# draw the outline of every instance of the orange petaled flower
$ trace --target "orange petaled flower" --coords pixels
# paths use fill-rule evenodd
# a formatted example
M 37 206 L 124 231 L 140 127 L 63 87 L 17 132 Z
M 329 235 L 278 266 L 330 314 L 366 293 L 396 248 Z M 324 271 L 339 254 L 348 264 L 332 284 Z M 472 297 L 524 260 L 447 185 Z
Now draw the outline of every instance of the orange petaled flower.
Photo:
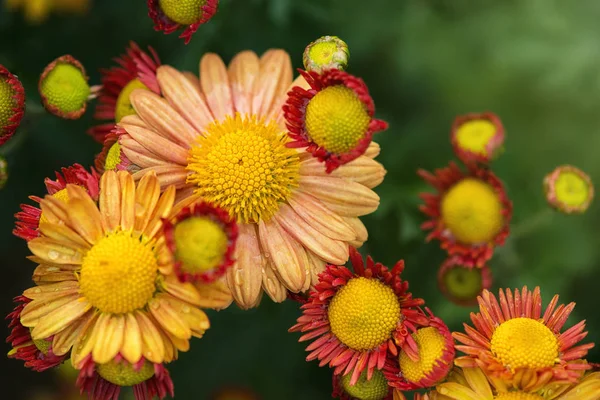
M 422 170 L 418 171 L 419 176 L 435 188 L 437 193 L 422 193 L 421 197 L 425 203 L 419 209 L 431 219 L 422 224 L 421 229 L 432 230 L 427 237 L 428 241 L 434 239 L 440 240 L 441 246 L 452 256 L 456 256 L 458 262 L 467 267 L 482 267 L 491 257 L 496 246 L 503 244 L 509 233 L 509 224 L 512 214 L 512 203 L 507 197 L 503 184 L 490 170 L 470 164 L 466 174 L 452 161 L 448 167 L 436 170 L 434 174 Z
M 418 307 L 425 303 L 422 299 L 412 297 L 408 290 L 408 282 L 402 280 L 400 275 L 404 268 L 404 261 L 399 261 L 391 270 L 379 263 L 375 263 L 369 256 L 365 267 L 361 254 L 351 247 L 350 256 L 354 270 L 354 274 L 347 267 L 330 265 L 319 276 L 319 281 L 310 295 L 309 301 L 301 307 L 303 314 L 289 331 L 304 333 L 298 341 L 302 342 L 315 339 L 305 350 L 312 352 L 307 356 L 307 362 L 316 359 L 320 360 L 320 366 L 328 365 L 334 368 L 334 375 L 350 375 L 349 385 L 356 385 L 362 372 L 367 371 L 366 380 L 372 379 L 374 372 L 383 368 L 389 355 L 398 356 L 400 348 L 414 361 L 419 360 L 418 343 L 410 332 L 416 332 L 419 326 L 426 326 L 430 321 Z
M 82 364 L 76 383 L 80 390 L 88 394 L 88 400 L 114 400 L 119 398 L 121 387 L 132 387 L 135 400 L 150 400 L 155 398 L 164 399 L 167 395 L 174 397 L 174 386 L 167 369 L 161 364 L 151 362 L 142 357 L 137 363 L 132 364 L 119 355 L 111 362 L 100 365 L 94 363 L 91 356 L 86 357 Z
M 585 212 L 593 200 L 594 194 L 594 188 L 590 177 L 585 173 L 576 167 L 569 165 L 564 165 L 558 167 L 544 178 L 544 187 L 547 200 L 550 205 L 556 209 L 566 214 L 581 213 Z
M 410 336 L 417 345 L 418 359 L 413 358 L 412 353 L 401 349 L 399 357 L 388 357 L 383 373 L 391 386 L 400 390 L 409 390 L 432 387 L 443 380 L 452 368 L 455 354 L 454 343 L 451 332 L 442 320 L 432 314 L 430 310 L 426 309 L 429 316 L 428 326 L 420 327 Z
M 462 265 L 456 257 L 450 257 L 441 265 L 438 271 L 438 285 L 443 294 L 450 300 L 456 304 L 466 306 L 477 305 L 477 297 L 481 294 L 484 289 L 489 289 L 492 284 L 492 275 L 491 270 L 486 264 L 480 268 L 470 268 Z
M 332 385 L 333 387 L 332 398 L 343 400 L 365 399 L 372 400 L 394 400 L 394 389 L 389 385 L 387 380 L 383 373 L 379 370 L 374 370 L 371 379 L 367 379 L 367 372 L 365 369 L 360 375 L 357 382 L 353 385 L 350 384 L 351 374 L 342 376 L 334 374 L 332 378 Z
M 132 173 L 140 170 L 140 168 L 134 164 L 132 164 L 122 150 L 118 140 L 118 127 L 115 131 L 105 135 L 102 151 L 97 155 L 94 161 L 94 165 L 99 173 L 103 173 L 106 171 L 116 171 L 125 170 Z
M 131 163 L 143 168 L 132 175 L 137 181 L 148 171 L 155 171 L 162 187 L 173 185 L 178 189 L 177 198 L 183 200 L 195 196 L 226 211 L 238 223 L 239 235 L 234 256 L 236 261 L 226 274 L 234 298 L 243 309 L 259 305 L 263 288 L 275 302 L 285 301 L 288 292 L 304 292 L 317 282 L 319 272 L 324 270 L 326 263 L 338 265 L 347 262 L 349 245 L 359 247 L 367 238 L 366 229 L 358 217 L 376 211 L 380 200 L 372 189 L 382 182 L 386 171 L 374 158 L 379 152 L 379 146 L 373 143 L 363 156 L 328 175 L 318 161 L 302 150 L 285 147 L 289 141 L 281 107 L 287 98 L 286 91 L 292 86 L 307 85 L 301 76 L 294 84 L 290 56 L 282 50 L 269 50 L 261 58 L 248 50 L 235 56 L 228 68 L 217 54 L 205 54 L 200 63 L 200 79 L 165 65 L 157 68 L 157 78 L 163 97 L 146 90 L 134 90 L 129 97 L 138 114 L 125 117 L 119 123 L 119 147 Z
M 492 160 L 502 151 L 504 142 L 505 134 L 503 126 L 499 118 L 494 114 L 490 112 L 480 113 L 473 113 L 457 117 L 452 125 L 451 134 L 451 142 L 457 156 L 465 163 L 478 162 L 486 164 Z
M 19 126 L 23 117 L 25 109 L 25 92 L 21 83 L 17 77 L 9 72 L 4 66 L 0 65 L 0 146 L 10 139 Z
M 65 203 L 68 201 L 68 195 L 66 187 L 69 184 L 77 185 L 85 189 L 91 198 L 97 202 L 99 195 L 99 176 L 92 168 L 89 173 L 84 167 L 79 164 L 75 164 L 70 167 L 62 168 L 60 173 L 56 171 L 56 181 L 46 177 L 44 182 L 48 193 L 56 199 Z M 28 241 L 40 236 L 39 228 L 40 222 L 49 222 L 39 207 L 26 204 L 20 204 L 21 211 L 15 214 L 16 222 L 16 226 L 13 232 L 14 235 Z M 35 196 L 30 196 L 30 199 L 39 204 L 42 198 Z
M 149 47 L 147 54 L 135 43 L 131 41 L 124 54 L 114 60 L 119 65 L 100 70 L 102 86 L 94 114 L 95 119 L 107 122 L 93 127 L 87 131 L 97 142 L 104 143 L 107 135 L 113 130 L 115 123 L 120 121 L 124 116 L 136 114 L 128 97 L 134 89 L 145 89 L 157 93 L 161 93 L 156 78 L 156 69 L 160 64 L 160 60 L 153 48 Z
M 31 300 L 23 296 L 19 296 L 14 299 L 16 306 L 14 310 L 6 318 L 10 320 L 9 325 L 11 332 L 6 341 L 10 344 L 12 348 L 8 355 L 9 358 L 13 358 L 25 361 L 25 366 L 39 372 L 58 366 L 65 360 L 66 355 L 54 355 L 52 347 L 52 337 L 35 340 L 32 339 L 30 329 L 23 326 L 20 321 L 22 310 Z
M 286 145 L 293 148 L 304 148 L 320 161 L 324 162 L 328 173 L 364 154 L 371 142 L 374 133 L 387 129 L 387 122 L 373 118 L 375 107 L 366 85 L 362 80 L 338 69 L 329 69 L 320 74 L 313 71 L 308 72 L 299 70 L 310 86 L 309 90 L 297 85 L 288 93 L 289 97 L 283 108 L 287 126 L 290 131 L 289 135 L 293 140 Z
M 535 391 L 553 381 L 568 382 L 576 382 L 590 366 L 585 361 L 581 360 L 594 345 L 592 343 L 576 346 L 587 334 L 584 320 L 565 331 L 561 331 L 575 304 L 561 305 L 557 307 L 558 295 L 554 296 L 542 316 L 542 303 L 539 286 L 532 292 L 523 287 L 522 291 L 499 290 L 500 303 L 493 294 L 486 290 L 478 297 L 480 313 L 470 315 L 474 328 L 464 324 L 466 334 L 454 332 L 453 336 L 460 344 L 455 347 L 467 355 L 456 359 L 455 364 L 461 367 L 481 367 L 491 378 L 502 380 L 520 390 Z
M 150 18 L 154 21 L 154 27 L 155 31 L 164 31 L 165 34 L 170 34 L 185 27 L 179 38 L 184 39 L 186 45 L 189 43 L 193 34 L 196 32 L 200 25 L 207 23 L 214 15 L 217 12 L 219 0 L 147 0 Z
M 164 221 L 164 231 L 167 245 L 173 257 L 175 273 L 182 282 L 199 281 L 210 283 L 221 277 L 234 262 L 233 255 L 238 234 L 238 229 L 234 219 L 224 210 L 201 201 L 197 201 L 179 211 L 173 218 Z
M 447 381 L 437 386 L 436 390 L 430 394 L 430 400 L 550 400 L 598 400 L 600 396 L 600 373 L 591 373 L 570 385 L 561 385 L 549 384 L 535 391 L 527 391 L 513 387 L 500 380 L 490 380 L 480 368 L 468 368 L 456 369 Z

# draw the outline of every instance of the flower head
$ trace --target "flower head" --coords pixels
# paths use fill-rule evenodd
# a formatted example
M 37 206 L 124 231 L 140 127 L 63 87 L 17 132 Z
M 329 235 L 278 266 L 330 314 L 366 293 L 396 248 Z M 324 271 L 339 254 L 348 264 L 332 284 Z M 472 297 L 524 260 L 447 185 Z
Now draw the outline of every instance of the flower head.
M 495 114 L 488 112 L 479 114 L 473 113 L 457 117 L 452 125 L 451 134 L 451 142 L 457 156 L 465 163 L 478 162 L 486 164 L 495 158 L 503 148 L 505 132 L 502 124 L 499 118 Z
M 188 44 L 192 36 L 200 26 L 208 22 L 214 15 L 217 11 L 219 0 L 147 0 L 150 18 L 154 21 L 154 29 L 157 31 L 164 31 L 165 34 L 169 34 L 186 27 L 179 37 L 185 40 L 185 44 Z
M 39 24 L 46 20 L 51 12 L 55 12 L 58 14 L 80 14 L 85 13 L 88 9 L 90 4 L 90 0 L 8 0 L 3 2 L 8 10 L 15 10 L 19 7 L 22 7 L 26 21 L 32 24 Z
M 509 224 L 512 214 L 512 203 L 508 200 L 502 183 L 490 170 L 473 165 L 469 166 L 466 174 L 452 161 L 448 167 L 436 170 L 434 174 L 421 170 L 417 171 L 420 176 L 437 190 L 436 194 L 426 193 L 420 194 L 425 203 L 420 207 L 421 211 L 431 219 L 421 225 L 423 230 L 431 230 L 426 240 L 439 239 L 442 247 L 446 249 L 450 256 L 456 256 L 458 262 L 467 267 L 482 267 L 491 257 L 496 246 L 504 243 L 509 231 Z
M 156 78 L 156 70 L 160 63 L 160 59 L 152 47 L 148 47 L 148 52 L 144 52 L 136 43 L 131 42 L 123 55 L 115 59 L 117 66 L 101 70 L 102 89 L 100 92 L 94 114 L 95 119 L 106 122 L 91 128 L 87 131 L 97 141 L 104 143 L 106 136 L 113 130 L 115 123 L 120 121 L 124 117 L 128 115 L 134 115 L 135 111 L 128 97 L 134 89 L 143 89 L 150 90 L 156 93 L 161 93 Z
M 14 299 L 16 306 L 12 312 L 6 318 L 10 320 L 9 325 L 11 332 L 6 341 L 10 344 L 12 348 L 8 355 L 9 358 L 13 358 L 25 361 L 25 366 L 35 371 L 40 372 L 58 366 L 65 360 L 66 356 L 53 354 L 53 338 L 49 337 L 35 340 L 32 339 L 30 329 L 22 325 L 20 320 L 23 309 L 31 300 L 24 296 L 19 296 Z
M 367 371 L 363 370 L 355 384 L 350 384 L 351 374 L 342 376 L 334 374 L 332 380 L 333 389 L 332 398 L 343 400 L 351 400 L 355 399 L 366 400 L 392 400 L 394 389 L 388 385 L 388 381 L 384 375 L 380 370 L 374 370 L 371 379 L 367 379 Z
M 329 173 L 343 165 L 356 159 L 364 153 L 370 144 L 374 133 L 387 129 L 387 122 L 373 118 L 375 107 L 366 85 L 362 80 L 338 69 L 331 69 L 321 73 L 300 71 L 311 89 L 295 86 L 288 94 L 288 99 L 283 109 L 291 141 L 287 146 L 297 148 L 304 148 L 320 161 L 325 162 L 327 172 Z
M 354 272 L 343 266 L 328 265 L 325 271 L 319 275 L 319 281 L 310 295 L 309 302 L 302 306 L 303 314 L 289 331 L 304 333 L 298 341 L 302 342 L 315 339 L 306 349 L 311 352 L 306 358 L 308 362 L 315 359 L 320 360 L 320 366 L 328 365 L 335 368 L 334 374 L 351 375 L 350 385 L 356 384 L 362 372 L 367 370 L 367 379 L 371 379 L 375 370 L 383 368 L 389 354 L 397 356 L 400 350 L 405 350 L 412 360 L 418 360 L 418 345 L 409 332 L 427 324 L 429 320 L 418 307 L 424 303 L 422 299 L 414 298 L 408 290 L 408 282 L 402 280 L 400 275 L 404 268 L 404 261 L 399 261 L 391 270 L 367 257 L 366 267 L 361 256 L 353 247 L 350 254 Z
M 47 195 L 52 195 L 55 199 L 64 203 L 68 202 L 68 195 L 66 187 L 69 184 L 77 185 L 85 189 L 91 198 L 97 202 L 99 195 L 99 176 L 92 168 L 90 172 L 78 163 L 70 167 L 62 168 L 60 173 L 56 171 L 56 181 L 46 177 L 44 182 L 47 190 Z M 16 222 L 16 226 L 13 232 L 14 235 L 28 241 L 37 237 L 40 235 L 39 228 L 40 222 L 48 222 L 41 208 L 26 204 L 21 204 L 21 211 L 15 214 Z M 42 198 L 35 196 L 31 196 L 30 199 L 39 204 Z
M 0 65 L 0 146 L 10 139 L 19 126 L 23 117 L 25 109 L 25 92 L 21 83 L 17 77 L 9 72 L 4 66 Z
M 565 331 L 561 331 L 575 304 L 561 305 L 557 307 L 558 295 L 554 296 L 543 315 L 539 286 L 532 292 L 523 287 L 522 291 L 499 290 L 499 300 L 486 289 L 478 299 L 480 313 L 470 315 L 475 328 L 465 325 L 465 333 L 454 332 L 453 336 L 460 344 L 455 347 L 467 355 L 455 359 L 456 365 L 463 367 L 481 367 L 489 376 L 505 381 L 509 385 L 528 391 L 535 391 L 552 381 L 575 382 L 591 366 L 580 360 L 594 344 L 575 345 L 587 335 L 584 320 Z
M 490 289 L 492 282 L 492 275 L 491 270 L 486 264 L 480 268 L 473 268 L 462 265 L 456 257 L 450 257 L 441 265 L 438 274 L 438 285 L 443 294 L 454 303 L 465 306 L 477 304 L 477 297 L 481 294 L 484 289 Z
M 200 78 L 164 65 L 157 69 L 157 78 L 163 97 L 146 90 L 134 90 L 129 97 L 138 115 L 125 117 L 118 123 L 122 131 L 119 136 L 120 151 L 141 170 L 132 174 L 137 181 L 149 171 L 156 172 L 162 188 L 175 185 L 179 201 L 200 197 L 205 201 L 226 211 L 238 224 L 239 234 L 233 257 L 235 261 L 226 274 L 228 284 L 237 303 L 244 309 L 259 305 L 263 288 L 275 302 L 285 301 L 288 292 L 305 292 L 318 281 L 318 273 L 324 270 L 326 263 L 343 264 L 348 260 L 348 245 L 359 246 L 367 239 L 366 229 L 358 218 L 377 209 L 380 198 L 371 190 L 383 180 L 385 169 L 373 159 L 380 148 L 374 143 L 364 155 L 328 175 L 315 159 L 302 152 L 285 146 L 289 141 L 284 125 L 281 107 L 287 98 L 286 91 L 291 85 L 304 85 L 302 77 L 293 84 L 291 62 L 288 54 L 281 50 L 269 50 L 261 57 L 248 51 L 238 54 L 227 68 L 219 56 L 207 53 L 200 62 Z
M 102 150 L 95 158 L 94 163 L 96 170 L 103 174 L 106 171 L 116 171 L 125 170 L 129 172 L 137 172 L 140 168 L 134 164 L 132 164 L 121 149 L 121 146 L 118 141 L 119 134 L 121 130 L 117 127 L 113 132 L 107 134 L 105 137 Z
M 332 69 L 345 70 L 348 65 L 348 61 L 350 54 L 347 44 L 337 36 L 323 36 L 309 44 L 306 48 L 303 54 L 303 60 L 304 68 L 308 71 L 313 71 L 317 73 L 321 73 L 327 70 Z
M 548 203 L 553 207 L 566 214 L 578 213 L 582 213 L 586 211 L 594 197 L 594 188 L 590 177 L 585 173 L 576 167 L 569 165 L 564 165 L 558 167 L 544 178 L 544 187 Z
M 8 164 L 6 160 L 3 156 L 0 155 L 0 190 L 3 189 L 8 181 L 9 175 Z

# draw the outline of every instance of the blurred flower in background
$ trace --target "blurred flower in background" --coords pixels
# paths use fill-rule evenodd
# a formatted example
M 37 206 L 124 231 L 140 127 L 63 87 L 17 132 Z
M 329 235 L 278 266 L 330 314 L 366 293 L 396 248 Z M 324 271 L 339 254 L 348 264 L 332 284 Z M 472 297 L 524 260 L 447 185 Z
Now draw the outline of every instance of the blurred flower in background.
M 8 71 L 4 66 L 0 65 L 0 146 L 7 142 L 13 136 L 20 124 L 25 111 L 25 92 L 23 86 L 17 77 Z
M 83 14 L 87 12 L 91 5 L 91 0 L 4 0 L 4 7 L 10 11 L 22 9 L 26 21 L 32 24 L 38 24 L 44 22 L 51 13 L 62 14 Z

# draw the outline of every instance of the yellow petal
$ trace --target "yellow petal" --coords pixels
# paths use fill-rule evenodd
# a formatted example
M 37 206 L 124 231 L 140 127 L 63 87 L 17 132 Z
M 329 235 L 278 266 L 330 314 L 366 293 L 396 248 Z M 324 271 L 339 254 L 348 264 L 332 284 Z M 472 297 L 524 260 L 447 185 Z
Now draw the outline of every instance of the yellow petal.
M 264 263 L 259 244 L 257 231 L 255 224 L 239 224 L 239 233 L 234 254 L 235 263 L 228 270 L 226 276 L 229 288 L 237 304 L 243 309 L 247 309 L 255 307 L 259 304 L 262 292 L 261 288 L 262 278 L 262 270 Z
M 38 237 L 28 242 L 28 246 L 31 252 L 45 261 L 49 263 L 58 264 L 81 264 L 86 250 L 73 244 L 62 244 L 52 239 L 45 237 Z
M 125 324 L 125 317 L 121 315 L 108 314 L 102 313 L 96 325 L 94 334 L 95 338 L 95 343 L 92 352 L 93 361 L 101 365 L 110 361 L 119 353 L 124 340 Z
M 231 62 L 228 70 L 229 78 L 231 85 L 232 96 L 236 111 L 245 114 L 252 114 L 252 101 L 254 97 L 254 87 L 260 72 L 259 58 L 253 51 L 244 51 L 236 55 Z
M 136 190 L 135 216 L 134 231 L 137 232 L 142 233 L 149 223 L 160 196 L 160 187 L 156 175 L 153 173 L 148 173 L 140 181 Z
M 43 318 L 54 311 L 68 304 L 78 300 L 79 296 L 77 293 L 72 295 L 58 298 L 50 302 L 33 300 L 25 306 L 21 313 L 21 324 L 26 327 L 34 327 L 39 324 L 40 319 Z
M 172 209 L 175 197 L 176 190 L 174 186 L 168 186 L 159 199 L 158 203 L 156 205 L 144 232 L 145 237 L 155 237 L 163 225 L 162 220 L 163 219 L 168 217 Z
M 120 225 L 122 230 L 126 231 L 130 231 L 133 229 L 135 221 L 135 184 L 132 176 L 126 171 L 118 171 L 117 174 L 121 189 L 121 220 Z
M 178 311 L 175 303 L 174 298 L 159 294 L 149 302 L 149 308 L 150 312 L 164 330 L 181 339 L 190 339 L 192 335 L 191 329 Z
M 200 62 L 200 81 L 201 87 L 215 120 L 220 121 L 224 119 L 226 115 L 233 115 L 233 103 L 227 71 L 225 65 L 220 57 L 213 53 L 207 53 L 202 58 Z
M 58 243 L 63 244 L 79 251 L 79 252 L 84 253 L 92 247 L 76 232 L 69 227 L 63 224 L 56 224 L 41 222 L 39 225 L 39 229 L 42 234 Z
M 98 209 L 91 199 L 79 198 L 71 198 L 72 193 L 69 189 L 74 186 L 67 184 L 67 188 L 69 196 L 68 206 L 69 210 L 69 224 L 79 235 L 89 243 L 93 245 L 103 237 L 103 233 L 101 217 Z M 91 205 L 88 200 L 92 201 Z
M 284 285 L 280 282 L 271 265 L 267 265 L 266 267 L 262 269 L 262 281 L 263 289 L 274 302 L 280 303 L 286 300 L 287 296 L 287 290 Z
M 53 339 L 52 348 L 53 353 L 59 356 L 67 354 L 69 352 L 86 325 L 95 313 L 91 310 L 60 332 L 54 335 Z
M 471 388 L 482 398 L 487 398 L 492 399 L 493 397 L 492 391 L 489 383 L 483 371 L 479 368 L 463 368 L 462 370 L 464 374 L 466 380 Z
M 492 400 L 494 397 L 485 398 L 481 397 L 474 392 L 469 388 L 460 384 L 453 382 L 447 382 L 437 386 L 437 391 L 441 394 L 450 398 L 454 400 Z
M 101 176 L 100 186 L 102 187 L 99 198 L 99 206 L 102 219 L 102 225 L 105 232 L 115 231 L 120 225 L 121 217 L 121 196 L 119 195 L 121 188 L 116 172 L 112 171 L 107 171 Z
M 85 314 L 89 310 L 91 309 L 91 305 L 83 298 L 78 298 L 60 307 L 55 309 L 44 316 L 40 317 L 39 321 L 31 332 L 32 337 L 34 340 L 47 338 L 59 332 L 66 327 Z
M 202 308 L 208 308 L 218 310 L 226 309 L 233 301 L 233 297 L 227 284 L 223 278 L 211 283 L 195 283 L 196 290 L 199 295 L 199 302 L 197 305 Z
M 73 295 L 77 293 L 79 289 L 79 284 L 75 281 L 64 281 L 46 285 L 38 286 L 28 289 L 23 292 L 24 296 L 32 300 L 38 300 L 41 302 L 48 302 L 64 296 Z
M 129 363 L 134 364 L 140 360 L 142 356 L 142 349 L 143 347 L 142 336 L 139 325 L 135 316 L 132 312 L 125 314 L 125 327 L 123 343 L 120 351 L 122 355 Z
M 71 355 L 71 360 L 72 364 L 75 368 L 80 369 L 82 361 L 90 354 L 94 346 L 95 340 L 93 333 L 95 325 L 98 319 L 99 315 L 98 313 L 92 313 L 91 318 L 84 325 L 80 334 L 76 338 Z
M 154 363 L 161 363 L 164 361 L 165 353 L 165 347 L 159 328 L 148 316 L 145 311 L 135 311 L 135 315 L 142 337 L 142 353 L 145 358 Z
M 175 297 L 193 305 L 200 306 L 202 302 L 201 297 L 199 293 L 196 289 L 192 283 L 188 282 L 182 283 L 175 275 L 171 275 L 166 277 L 162 285 L 165 291 Z
M 48 223 L 57 224 L 68 222 L 68 215 L 67 208 L 66 204 L 62 201 L 48 194 L 45 198 L 40 201 L 40 208 L 44 216 Z
M 61 265 L 62 269 L 55 265 L 41 264 L 33 271 L 32 279 L 36 284 L 41 285 L 45 284 L 61 282 L 66 281 L 77 281 L 74 271 L 75 270 L 73 267 L 79 268 L 81 266 L 67 265 Z

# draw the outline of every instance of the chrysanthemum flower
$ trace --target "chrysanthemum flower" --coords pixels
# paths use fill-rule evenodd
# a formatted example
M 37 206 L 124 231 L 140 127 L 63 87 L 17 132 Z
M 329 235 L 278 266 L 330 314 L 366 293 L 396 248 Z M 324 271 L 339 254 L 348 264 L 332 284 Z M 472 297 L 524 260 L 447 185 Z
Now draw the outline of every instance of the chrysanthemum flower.
M 0 190 L 4 188 L 8 181 L 9 175 L 8 164 L 5 158 L 4 157 L 0 155 Z
M 121 387 L 132 387 L 135 400 L 149 400 L 157 398 L 162 399 L 168 395 L 174 397 L 174 386 L 168 371 L 163 364 L 151 362 L 142 357 L 137 363 L 132 364 L 119 355 L 115 359 L 103 364 L 95 364 L 90 355 L 83 361 L 76 384 L 83 392 L 87 393 L 89 400 L 111 400 L 118 399 Z
M 4 3 L 9 10 L 15 10 L 22 6 L 25 18 L 30 24 L 37 24 L 45 21 L 51 12 L 54 12 L 58 14 L 78 14 L 85 13 L 88 9 L 90 4 L 90 0 L 5 0 Z
M 591 180 L 589 176 L 578 168 L 570 165 L 563 165 L 558 167 L 544 178 L 544 187 L 548 203 L 553 207 L 562 212 L 568 214 L 585 212 L 593 200 L 594 194 L 594 188 Z
M 496 246 L 503 244 L 509 232 L 509 224 L 512 214 L 512 203 L 508 200 L 502 183 L 490 170 L 473 165 L 469 166 L 466 174 L 452 161 L 448 167 L 436 170 L 434 174 L 421 170 L 417 171 L 420 176 L 437 190 L 436 194 L 424 193 L 420 196 L 426 203 L 419 208 L 430 219 L 420 227 L 425 230 L 431 230 L 426 240 L 439 239 L 442 246 L 451 256 L 455 255 L 461 264 L 468 267 L 482 267 L 491 257 Z
M 66 186 L 68 200 L 62 201 L 48 195 L 41 202 L 41 208 L 47 220 L 39 225 L 40 236 L 28 242 L 34 260 L 40 264 L 34 273 L 34 281 L 42 285 L 26 290 L 23 295 L 32 300 L 21 312 L 21 323 L 30 329 L 33 340 L 53 337 L 53 350 L 56 355 L 66 354 L 72 349 L 71 357 L 74 366 L 80 369 L 90 355 L 95 364 L 104 364 L 114 360 L 118 354 L 131 364 L 137 364 L 142 357 L 154 364 L 168 362 L 177 357 L 177 351 L 188 351 L 190 337 L 202 337 L 209 324 L 206 314 L 199 308 L 203 301 L 196 289 L 189 283 L 182 283 L 173 275 L 165 275 L 163 271 L 170 270 L 168 250 L 162 235 L 162 219 L 168 217 L 174 201 L 175 189 L 171 186 L 161 196 L 158 180 L 153 173 L 146 174 L 136 186 L 130 173 L 108 171 L 101 178 L 98 205 L 83 188 L 70 184 Z
M 114 60 L 119 65 L 106 69 L 101 69 L 101 75 L 102 89 L 98 97 L 98 102 L 95 109 L 94 118 L 101 121 L 109 121 L 93 127 L 87 131 L 97 142 L 104 143 L 107 135 L 113 130 L 115 123 L 120 121 L 124 116 L 136 114 L 128 97 L 134 89 L 147 89 L 159 94 L 160 90 L 156 78 L 156 69 L 161 64 L 158 56 L 152 47 L 148 47 L 148 53 L 144 52 L 136 43 L 131 42 L 125 53 Z
M 94 164 L 97 171 L 102 174 L 106 171 L 119 171 L 124 170 L 131 173 L 139 171 L 139 167 L 131 163 L 127 157 L 121 149 L 121 147 L 118 141 L 118 129 L 114 132 L 108 133 L 105 137 L 102 150 L 96 157 L 94 161 Z
M 9 325 L 11 332 L 6 341 L 10 344 L 12 348 L 8 355 L 9 358 L 13 358 L 25 361 L 25 366 L 39 372 L 58 366 L 65 360 L 66 355 L 55 355 L 52 348 L 52 337 L 42 338 L 44 339 L 33 340 L 29 328 L 23 326 L 20 321 L 21 314 L 23 309 L 31 300 L 23 296 L 19 296 L 14 299 L 16 304 L 15 308 L 6 318 L 10 320 Z
M 99 88 L 97 87 L 90 88 L 88 84 L 88 77 L 82 64 L 70 55 L 65 55 L 58 58 L 52 62 L 45 68 L 40 77 L 38 88 L 44 107 L 52 114 L 65 119 L 78 119 L 85 113 L 88 100 L 95 97 Z
M 307 357 L 307 362 L 318 358 L 321 366 L 328 365 L 335 368 L 334 374 L 351 375 L 350 384 L 356 384 L 362 372 L 367 370 L 367 379 L 371 379 L 375 370 L 383 369 L 388 355 L 398 356 L 400 348 L 413 360 L 418 360 L 418 344 L 410 333 L 429 323 L 428 319 L 418 307 L 424 303 L 422 299 L 412 297 L 408 290 L 408 282 L 402 280 L 400 275 L 404 268 L 404 261 L 399 261 L 391 270 L 379 263 L 375 263 L 369 256 L 365 267 L 361 254 L 351 247 L 350 256 L 354 270 L 354 274 L 347 267 L 330 265 L 319 276 L 319 281 L 310 295 L 309 302 L 302 306 L 303 314 L 289 331 L 305 333 L 298 341 L 302 342 L 315 339 L 306 349 L 311 352 Z
M 495 158 L 503 148 L 505 132 L 500 119 L 494 114 L 490 112 L 480 113 L 473 113 L 457 117 L 452 125 L 451 134 L 451 142 L 457 156 L 465 163 L 478 162 L 486 164 Z
M 289 97 L 283 108 L 289 135 L 294 140 L 286 145 L 295 148 L 304 148 L 320 161 L 325 162 L 326 170 L 329 173 L 342 165 L 354 160 L 363 154 L 371 142 L 374 133 L 387 129 L 387 122 L 373 118 L 375 107 L 366 85 L 361 79 L 335 68 L 322 73 L 299 71 L 311 88 L 296 86 L 288 93 Z
M 350 54 L 347 44 L 337 36 L 323 36 L 309 44 L 305 49 L 303 56 L 303 60 L 304 68 L 308 71 L 313 71 L 317 73 L 321 73 L 326 70 L 333 69 L 345 70 L 348 65 L 348 61 Z
M 0 146 L 10 139 L 20 125 L 25 109 L 25 92 L 21 83 L 17 77 L 9 72 L 4 66 L 0 65 Z
M 89 172 L 79 164 L 75 164 L 70 167 L 62 168 L 60 173 L 56 171 L 56 181 L 46 177 L 44 182 L 47 190 L 47 194 L 51 195 L 56 199 L 65 203 L 68 199 L 68 194 L 66 188 L 67 184 L 77 185 L 85 189 L 86 191 L 94 201 L 98 201 L 99 191 L 99 176 L 93 169 Z M 14 235 L 28 241 L 39 236 L 39 226 L 40 222 L 47 222 L 47 218 L 43 214 L 42 210 L 38 207 L 26 204 L 21 204 L 21 211 L 15 214 L 16 222 L 16 226 L 13 232 Z M 30 199 L 39 204 L 42 198 L 35 196 L 30 196 Z
M 523 287 L 522 291 L 499 290 L 500 303 L 493 294 L 486 290 L 478 297 L 480 313 L 470 315 L 475 328 L 465 325 L 465 334 L 456 332 L 452 335 L 460 344 L 455 347 L 467 355 L 456 359 L 455 364 L 461 367 L 480 367 L 489 375 L 506 382 L 514 387 L 529 391 L 535 391 L 552 381 L 575 382 L 590 366 L 580 359 L 584 358 L 593 343 L 574 346 L 586 336 L 585 321 L 581 321 L 566 331 L 561 331 L 575 304 L 561 305 L 557 307 L 558 295 L 554 296 L 542 316 L 542 303 L 539 286 L 532 292 Z
M 600 398 L 600 373 L 592 373 L 570 385 L 564 385 L 560 387 L 550 384 L 536 391 L 526 391 L 503 385 L 501 381 L 490 381 L 479 367 L 458 369 L 447 382 L 440 384 L 431 400 L 552 400 L 596 400 Z
M 196 32 L 200 25 L 207 23 L 214 15 L 217 12 L 219 0 L 147 0 L 150 18 L 154 21 L 154 27 L 155 31 L 164 31 L 165 34 L 170 34 L 183 28 L 184 30 L 179 37 L 183 39 L 187 45 L 191 39 L 192 35 Z
M 360 375 L 357 381 L 354 385 L 350 384 L 351 374 L 342 376 L 334 374 L 332 378 L 332 385 L 333 387 L 332 398 L 343 400 L 394 400 L 394 389 L 389 385 L 387 380 L 383 373 L 379 370 L 374 370 L 371 379 L 367 379 L 367 372 L 365 369 Z
M 462 265 L 456 257 L 450 257 L 441 265 L 438 271 L 438 285 L 443 294 L 450 300 L 456 304 L 465 306 L 477 304 L 477 297 L 481 294 L 484 289 L 489 289 L 492 284 L 492 275 L 491 270 L 486 264 L 480 268 L 470 268 Z
M 227 279 L 235 299 L 242 308 L 258 306 L 263 288 L 276 303 L 285 300 L 288 291 L 303 292 L 316 282 L 326 263 L 344 264 L 348 257 L 348 244 L 359 247 L 366 239 L 366 229 L 357 217 L 376 211 L 380 198 L 370 189 L 381 183 L 386 170 L 373 159 L 379 152 L 379 147 L 374 143 L 364 156 L 328 175 L 315 159 L 300 151 L 286 147 L 288 140 L 280 106 L 285 102 L 287 89 L 292 85 L 292 70 L 289 56 L 282 50 L 270 50 L 260 58 L 248 50 L 236 56 L 228 69 L 216 54 L 205 54 L 200 63 L 200 80 L 167 66 L 157 68 L 157 78 L 164 98 L 146 90 L 136 90 L 129 96 L 138 115 L 122 118 L 120 140 L 121 150 L 131 162 L 143 169 L 133 175 L 137 180 L 148 171 L 155 171 L 162 186 L 175 185 L 180 200 L 196 194 L 206 201 L 227 211 L 238 223 L 239 235 L 234 256 L 236 263 L 228 270 Z M 301 77 L 295 85 L 303 85 Z

